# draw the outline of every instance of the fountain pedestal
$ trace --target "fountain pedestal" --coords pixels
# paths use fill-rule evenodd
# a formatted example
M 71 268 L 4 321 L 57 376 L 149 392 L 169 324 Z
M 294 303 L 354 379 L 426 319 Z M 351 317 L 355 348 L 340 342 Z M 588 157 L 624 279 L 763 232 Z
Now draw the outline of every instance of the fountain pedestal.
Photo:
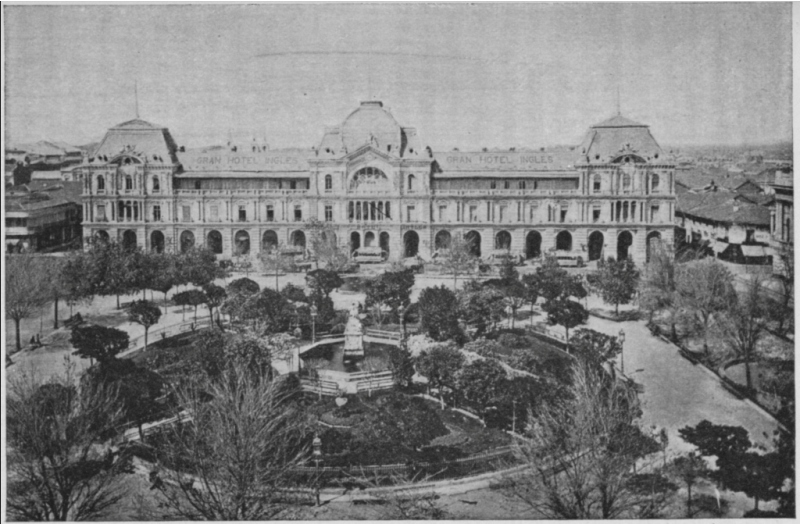
M 354 303 L 349 312 L 349 316 L 344 333 L 345 338 L 344 345 L 344 357 L 348 359 L 364 358 L 364 342 L 363 327 L 359 316 L 360 314 L 358 304 Z

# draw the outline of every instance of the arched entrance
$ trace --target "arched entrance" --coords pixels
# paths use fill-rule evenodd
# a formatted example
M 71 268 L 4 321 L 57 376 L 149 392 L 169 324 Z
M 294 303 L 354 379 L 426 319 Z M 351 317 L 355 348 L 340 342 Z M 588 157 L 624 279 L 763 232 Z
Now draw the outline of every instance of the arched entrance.
M 159 253 L 163 253 L 165 244 L 165 239 L 164 234 L 160 231 L 153 231 L 151 234 L 150 247 L 152 252 Z
M 240 230 L 235 234 L 234 239 L 234 255 L 248 255 L 250 252 L 250 237 L 248 231 Z
M 588 242 L 588 257 L 589 261 L 597 260 L 601 259 L 603 254 L 604 240 L 604 235 L 599 231 L 594 231 L 589 235 Z
M 386 252 L 388 256 L 390 252 L 390 236 L 388 232 L 381 232 L 379 236 L 379 245 L 382 250 Z
M 350 253 L 352 254 L 353 252 L 361 247 L 361 238 L 359 232 L 352 232 L 350 236 Z
M 364 238 L 364 246 L 367 247 L 372 247 L 374 244 L 375 238 L 375 234 L 372 232 L 366 232 Z
M 650 262 L 652 254 L 661 244 L 661 236 L 659 232 L 655 231 L 648 234 L 647 239 L 646 262 Z
M 624 231 L 619 234 L 617 244 L 617 260 L 624 260 L 628 258 L 629 254 L 629 247 L 633 244 L 633 239 L 632 234 L 628 231 Z
M 263 252 L 269 252 L 278 245 L 278 236 L 276 232 L 272 230 L 268 230 L 263 233 L 262 238 L 262 246 L 261 248 Z
M 443 230 L 436 233 L 434 245 L 436 250 L 443 249 L 449 249 L 451 244 L 451 235 L 447 230 Z
M 94 233 L 94 238 L 98 241 L 105 243 L 109 243 L 110 237 L 107 231 L 103 230 L 99 230 Z
M 413 257 L 417 255 L 419 250 L 419 235 L 414 231 L 407 231 L 403 236 L 404 241 L 405 257 Z
M 481 235 L 477 231 L 473 230 L 466 233 L 464 238 L 470 246 L 470 253 L 477 257 L 481 257 Z
M 299 230 L 295 230 L 291 235 L 290 240 L 291 245 L 303 248 L 304 250 L 306 247 L 306 237 L 304 232 Z
M 509 232 L 504 230 L 497 233 L 495 240 L 495 249 L 510 249 L 511 245 L 511 236 Z
M 537 231 L 532 231 L 527 234 L 526 239 L 526 258 L 530 259 L 539 257 L 541 254 L 541 245 L 542 239 L 541 234 Z
M 208 233 L 206 243 L 207 248 L 214 254 L 222 254 L 223 250 L 223 241 L 222 236 L 220 232 L 216 230 L 213 230 Z
M 127 230 L 123 232 L 122 241 L 122 247 L 127 250 L 131 250 L 136 248 L 137 243 L 137 239 L 135 231 L 131 230 Z
M 193 247 L 195 243 L 195 238 L 192 232 L 187 230 L 182 232 L 179 238 L 180 242 L 180 249 L 182 253 L 185 253 Z
M 572 235 L 567 231 L 562 231 L 557 234 L 556 239 L 556 250 L 563 251 L 572 251 Z

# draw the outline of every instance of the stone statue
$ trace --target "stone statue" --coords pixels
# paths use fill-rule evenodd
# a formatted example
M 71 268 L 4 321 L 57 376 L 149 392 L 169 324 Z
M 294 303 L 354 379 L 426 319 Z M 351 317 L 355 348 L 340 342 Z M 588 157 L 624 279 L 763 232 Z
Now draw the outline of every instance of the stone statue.
M 363 327 L 360 318 L 360 309 L 358 303 L 353 303 L 350 309 L 347 323 L 345 327 L 344 357 L 364 357 L 363 340 Z

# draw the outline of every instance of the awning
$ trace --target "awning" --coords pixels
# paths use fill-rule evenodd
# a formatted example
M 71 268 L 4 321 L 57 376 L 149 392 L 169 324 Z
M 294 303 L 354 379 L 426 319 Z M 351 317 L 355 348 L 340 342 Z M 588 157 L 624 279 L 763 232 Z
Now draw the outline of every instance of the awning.
M 715 254 L 718 254 L 724 251 L 728 247 L 728 243 L 721 241 L 716 241 L 713 245 L 713 250 Z
M 742 252 L 745 257 L 762 257 L 767 256 L 763 246 L 749 245 L 741 245 Z

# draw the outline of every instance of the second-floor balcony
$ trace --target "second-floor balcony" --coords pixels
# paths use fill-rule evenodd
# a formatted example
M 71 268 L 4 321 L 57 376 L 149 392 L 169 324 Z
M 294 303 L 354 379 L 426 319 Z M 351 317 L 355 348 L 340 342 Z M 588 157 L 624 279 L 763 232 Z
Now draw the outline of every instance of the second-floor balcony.
M 212 196 L 216 197 L 223 196 L 235 196 L 239 197 L 244 196 L 282 196 L 280 195 L 293 196 L 308 194 L 308 189 L 276 189 L 269 188 L 267 189 L 176 189 L 173 193 L 177 196 Z
M 437 196 L 456 196 L 479 197 L 506 196 L 523 196 L 580 195 L 580 189 L 521 189 L 517 188 L 515 189 L 441 189 L 433 191 L 433 194 Z

